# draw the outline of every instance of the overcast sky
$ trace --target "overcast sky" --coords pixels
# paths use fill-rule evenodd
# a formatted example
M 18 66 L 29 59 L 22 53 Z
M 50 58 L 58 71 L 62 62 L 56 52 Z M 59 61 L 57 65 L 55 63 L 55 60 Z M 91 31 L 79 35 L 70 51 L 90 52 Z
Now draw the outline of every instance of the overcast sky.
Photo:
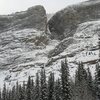
M 53 13 L 69 5 L 84 1 L 87 1 L 85 0 L 0 0 L 0 15 L 3 14 L 8 14 L 13 13 L 19 11 L 23 11 L 30 7 L 31 7 L 35 5 L 43 5 L 45 8 L 48 14 L 49 13 Z

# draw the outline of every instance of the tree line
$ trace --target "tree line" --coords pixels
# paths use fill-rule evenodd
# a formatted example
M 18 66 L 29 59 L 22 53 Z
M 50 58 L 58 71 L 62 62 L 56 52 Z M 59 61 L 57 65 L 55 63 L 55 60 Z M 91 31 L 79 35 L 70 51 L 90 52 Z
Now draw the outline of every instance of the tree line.
M 17 82 L 15 86 L 12 87 L 12 89 L 7 89 L 6 84 L 4 84 L 3 88 L 0 92 L 0 100 L 100 100 L 100 68 L 99 63 L 96 64 L 96 68 L 95 79 L 93 79 L 89 68 L 87 69 L 85 69 L 83 64 L 81 63 L 80 62 L 76 71 L 75 77 L 75 81 L 72 81 L 70 78 L 69 69 L 67 61 L 66 60 L 61 62 L 61 75 L 59 79 L 55 80 L 55 76 L 53 72 L 50 72 L 50 74 L 48 78 L 46 76 L 45 68 L 42 68 L 40 73 L 36 73 L 36 78 L 34 82 L 30 75 L 27 82 L 28 83 L 24 82 L 21 85 Z

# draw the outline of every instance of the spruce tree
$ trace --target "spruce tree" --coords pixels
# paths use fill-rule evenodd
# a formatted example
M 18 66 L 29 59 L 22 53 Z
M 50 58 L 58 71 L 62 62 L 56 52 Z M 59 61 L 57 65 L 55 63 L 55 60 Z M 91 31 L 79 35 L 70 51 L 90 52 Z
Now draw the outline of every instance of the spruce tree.
M 89 67 L 88 67 L 87 71 L 88 79 L 88 83 L 89 89 L 93 91 L 93 81 L 91 73 Z
M 76 91 L 74 92 L 76 93 L 75 100 L 95 100 L 95 95 L 94 97 L 93 92 L 91 88 L 90 89 L 91 85 L 90 87 L 91 83 L 91 75 L 88 75 L 91 73 L 87 73 L 85 69 L 84 68 L 83 64 L 81 62 L 78 67 L 78 70 L 76 71 L 75 84 Z
M 56 99 L 54 100 L 62 100 L 62 88 L 60 79 L 58 79 L 57 81 L 56 79 L 55 86 L 55 97 Z
M 51 72 L 49 77 L 48 86 L 48 100 L 55 100 L 55 92 L 54 87 L 55 89 L 54 82 L 54 73 Z
M 6 92 L 7 100 L 9 100 L 9 89 L 7 89 L 7 94 Z
M 40 98 L 40 88 L 39 79 L 39 75 L 40 74 L 36 73 L 36 77 L 35 86 L 34 96 L 34 100 L 39 100 Z
M 1 88 L 0 91 L 0 100 L 2 100 Z
M 27 95 L 26 94 L 26 85 L 24 81 L 23 80 L 23 84 L 22 88 L 24 100 L 26 100 Z
M 71 89 L 69 79 L 69 70 L 68 65 L 66 59 L 64 63 L 63 61 L 61 64 L 61 76 L 62 84 L 62 88 L 63 100 L 71 100 Z
M 35 88 L 33 79 L 31 79 L 31 99 L 33 100 L 34 98 L 34 96 Z
M 26 96 L 27 94 L 26 100 L 32 100 L 31 95 L 32 89 L 31 91 L 32 86 L 31 81 L 31 77 L 29 75 L 28 79 L 26 91 Z
M 19 85 L 19 100 L 24 100 L 23 95 L 23 93 L 21 85 Z
M 88 66 L 87 73 L 88 76 L 87 77 L 88 87 L 88 91 L 90 92 L 88 92 L 90 95 L 91 99 L 95 100 L 96 98 L 95 86 L 94 86 L 92 77 L 91 72 Z
M 13 87 L 10 94 L 9 95 L 11 99 L 12 100 L 18 100 L 18 98 L 16 98 L 17 96 L 16 92 L 17 94 L 16 87 L 14 85 Z
M 14 100 L 12 98 L 12 90 L 9 90 L 9 95 L 8 99 L 10 100 Z
M 95 80 L 95 84 L 96 94 L 99 99 L 100 99 L 100 66 L 98 62 L 96 65 L 96 69 Z
M 46 78 L 45 69 L 43 67 L 41 70 L 41 80 L 40 78 L 41 84 L 41 88 L 40 86 L 41 89 L 40 100 L 47 100 L 48 99 L 47 94 L 47 87 Z
M 95 87 L 97 96 L 99 100 L 100 100 L 100 35 L 98 35 L 98 44 L 99 52 L 99 56 L 98 61 L 96 65 L 96 69 L 95 80 Z
M 16 84 L 16 88 L 15 93 L 16 91 L 15 99 L 18 100 L 19 100 L 19 84 L 17 80 Z M 13 94 L 13 93 L 12 92 L 12 94 Z
M 7 100 L 7 94 L 6 96 L 7 93 L 6 84 L 4 83 L 2 94 L 2 100 Z
M 87 96 L 85 95 L 89 94 L 87 92 L 87 74 L 85 69 L 84 68 L 82 63 L 79 63 L 78 68 L 77 72 L 76 70 L 75 82 L 76 92 L 75 91 L 76 95 L 75 100 L 85 100 L 86 99 L 87 100 Z

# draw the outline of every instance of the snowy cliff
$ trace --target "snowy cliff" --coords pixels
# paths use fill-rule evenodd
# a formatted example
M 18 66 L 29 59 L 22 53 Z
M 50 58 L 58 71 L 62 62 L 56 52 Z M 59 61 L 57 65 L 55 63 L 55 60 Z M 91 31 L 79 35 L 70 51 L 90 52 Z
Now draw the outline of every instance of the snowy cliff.
M 87 63 L 91 70 L 93 76 L 94 76 L 95 70 L 95 65 L 98 58 L 99 51 L 98 46 L 98 36 L 100 32 L 100 28 L 99 9 L 98 11 L 100 3 L 98 0 L 95 1 L 96 2 L 92 1 L 85 2 L 81 4 L 83 6 L 77 5 L 77 8 L 74 4 L 76 10 L 74 10 L 75 12 L 70 12 L 69 7 L 61 11 L 62 12 L 57 12 L 54 16 L 49 19 L 48 25 L 54 24 L 52 25 L 52 29 L 48 26 L 51 32 L 50 34 L 45 33 L 45 31 L 47 27 L 47 17 L 44 8 L 40 6 L 36 6 L 31 8 L 26 11 L 13 14 L 12 14 L 8 16 L 2 16 L 0 17 L 2 21 L 1 17 L 9 19 L 11 18 L 11 17 L 16 19 L 14 22 L 14 20 L 10 22 L 5 22 L 5 24 L 1 21 L 0 20 L 0 25 L 5 27 L 0 27 L 0 79 L 0 86 L 2 86 L 4 82 L 9 86 L 13 86 L 16 81 L 18 81 L 22 84 L 22 81 L 26 81 L 29 75 L 34 79 L 35 79 L 35 75 L 37 71 L 40 71 L 41 67 L 45 67 L 46 71 L 46 75 L 48 76 L 50 71 L 54 71 L 56 78 L 58 78 L 60 74 L 60 69 L 61 61 L 65 59 L 67 57 L 71 78 L 74 79 L 74 75 L 77 67 L 78 62 L 82 62 L 84 63 L 86 68 L 87 68 Z M 79 10 L 80 13 L 82 11 L 80 10 L 86 11 L 89 6 L 90 10 L 92 6 L 93 8 L 94 6 L 98 7 L 95 10 L 97 14 L 94 15 L 98 17 L 95 17 L 91 22 L 92 15 L 94 7 L 88 14 L 89 18 L 87 20 L 87 17 L 83 19 L 82 21 L 83 16 L 79 13 L 74 13 Z M 67 9 L 68 13 L 72 15 L 74 15 L 71 13 L 78 14 L 79 14 L 82 18 L 76 19 L 75 18 L 75 23 L 73 19 L 71 23 L 69 22 L 67 23 L 67 16 L 66 18 L 63 16 L 67 15 L 66 9 Z M 59 39 L 58 39 L 60 35 L 63 35 L 63 33 L 62 29 L 64 29 L 64 34 L 66 29 L 66 33 L 70 34 L 73 34 L 69 36 L 61 37 L 60 41 Z M 71 28 L 73 24 L 76 25 L 76 22 L 79 22 L 75 28 L 72 33 L 71 32 Z M 62 33 L 55 33 L 59 31 L 57 30 L 60 29 Z M 62 20 L 66 22 L 66 23 L 62 23 L 63 22 L 59 20 Z M 58 19 L 54 20 L 56 15 Z M 60 24 L 55 23 L 57 22 L 61 23 Z M 27 16 L 28 12 L 30 12 L 29 15 L 28 14 Z M 15 22 L 16 20 L 16 24 L 14 24 Z M 12 24 L 13 22 L 13 26 L 12 28 Z M 3 20 L 6 21 L 5 19 Z M 31 23 L 26 23 L 29 22 Z

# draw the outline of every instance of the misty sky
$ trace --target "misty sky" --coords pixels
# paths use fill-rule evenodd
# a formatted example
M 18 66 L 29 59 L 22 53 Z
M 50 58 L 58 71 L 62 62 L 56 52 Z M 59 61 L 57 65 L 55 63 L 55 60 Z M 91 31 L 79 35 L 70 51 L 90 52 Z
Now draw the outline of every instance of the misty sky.
M 69 5 L 84 1 L 87 1 L 85 0 L 0 0 L 0 15 L 3 14 L 8 14 L 13 13 L 19 11 L 23 11 L 30 7 L 31 7 L 35 5 L 43 5 L 45 8 L 48 14 L 49 13 L 53 13 Z

